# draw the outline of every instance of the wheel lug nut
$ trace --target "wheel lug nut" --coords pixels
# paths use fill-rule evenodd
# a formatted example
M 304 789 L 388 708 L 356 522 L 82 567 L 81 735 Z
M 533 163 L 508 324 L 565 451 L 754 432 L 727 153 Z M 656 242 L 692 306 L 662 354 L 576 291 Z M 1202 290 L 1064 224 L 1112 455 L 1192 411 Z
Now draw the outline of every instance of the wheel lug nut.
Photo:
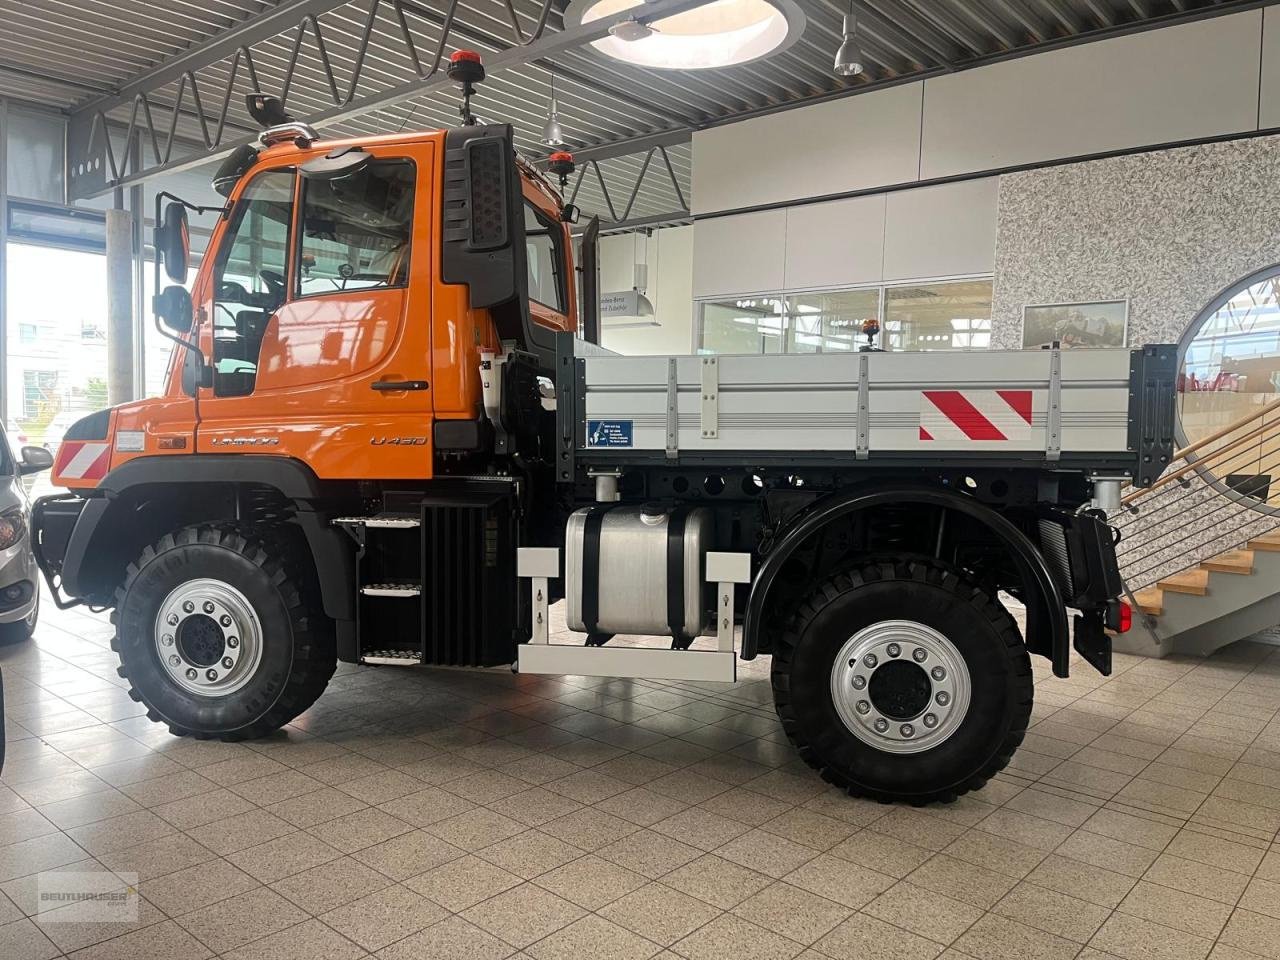
M 901 735 L 905 738 L 910 738 L 914 736 L 914 727 L 910 724 L 903 724 L 900 728 Z
M 868 654 L 864 656 L 863 661 L 864 665 L 869 668 L 874 668 L 878 663 L 878 657 L 874 654 Z
M 197 679 L 198 674 L 196 670 L 192 668 L 188 668 L 185 672 L 185 675 L 188 680 L 193 680 Z
M 182 607 L 183 611 L 187 613 L 193 613 L 195 608 L 193 602 L 188 600 L 183 602 Z
M 215 681 L 218 677 L 218 672 L 214 669 L 210 669 L 206 671 L 206 678 L 210 681 Z
M 180 619 L 176 613 L 170 613 L 166 619 L 166 622 L 171 626 L 176 626 L 180 621 Z
M 917 662 L 924 662 L 927 658 L 927 651 L 922 648 L 915 648 L 912 655 L 914 660 Z
M 229 615 L 224 614 L 220 618 L 219 622 L 224 628 L 232 626 L 232 619 Z
M 931 675 L 934 680 L 939 682 L 945 680 L 946 676 L 946 670 L 941 666 L 935 666 L 931 671 Z
M 161 639 L 162 644 L 166 646 L 172 646 L 174 642 L 173 636 L 168 634 L 164 634 Z
M 859 690 L 865 688 L 867 682 L 864 676 L 856 675 L 852 681 L 853 688 Z
M 901 649 L 899 645 L 895 643 L 892 643 L 887 646 L 886 651 L 889 657 L 897 657 L 901 654 Z
M 221 662 L 222 662 L 222 666 L 226 669 L 230 669 L 234 666 L 234 662 L 231 657 L 224 657 Z
M 204 601 L 202 609 L 205 614 L 213 614 L 215 610 L 215 605 L 210 601 Z
M 226 642 L 228 647 L 234 649 L 239 646 L 239 641 L 238 637 L 234 636 L 228 637 Z
M 937 718 L 933 713 L 924 714 L 923 721 L 925 727 L 931 729 L 937 726 Z
M 885 719 L 882 718 L 875 720 L 874 727 L 877 732 L 883 733 L 887 731 L 888 727 L 888 723 Z
M 870 708 L 869 702 L 865 700 L 858 700 L 855 708 L 859 714 L 865 714 L 869 712 Z
M 168 656 L 168 662 L 171 667 L 177 667 L 181 664 L 181 660 L 176 654 Z
M 939 706 L 946 706 L 950 700 L 949 694 L 945 691 L 941 691 L 936 695 L 935 700 Z

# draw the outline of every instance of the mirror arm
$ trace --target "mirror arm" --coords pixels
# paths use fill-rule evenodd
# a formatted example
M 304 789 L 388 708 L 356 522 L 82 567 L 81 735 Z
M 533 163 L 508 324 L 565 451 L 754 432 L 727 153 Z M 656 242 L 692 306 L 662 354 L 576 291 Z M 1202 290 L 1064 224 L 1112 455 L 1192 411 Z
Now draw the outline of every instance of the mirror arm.
M 203 371 L 208 367 L 206 358 L 197 343 L 189 341 L 167 329 L 156 309 L 154 301 L 159 295 L 161 287 L 161 267 L 159 250 L 153 250 L 153 316 L 156 329 L 163 336 L 197 355 L 202 373 L 201 380 L 205 379 Z M 201 213 L 215 209 L 211 207 L 199 207 L 169 193 L 162 191 L 156 194 L 154 210 L 155 224 L 160 224 L 162 217 L 162 200 L 169 198 Z M 198 405 L 198 389 L 202 384 L 197 384 L 196 401 Z

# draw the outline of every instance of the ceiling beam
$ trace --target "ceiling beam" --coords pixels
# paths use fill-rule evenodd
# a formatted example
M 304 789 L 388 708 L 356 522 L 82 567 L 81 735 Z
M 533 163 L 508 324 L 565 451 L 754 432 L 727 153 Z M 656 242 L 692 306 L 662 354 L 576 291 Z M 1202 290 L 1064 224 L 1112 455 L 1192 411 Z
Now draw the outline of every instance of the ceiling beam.
M 308 17 L 316 17 L 346 4 L 349 0 L 282 0 L 277 7 L 247 18 L 236 25 L 210 37 L 134 76 L 108 94 L 88 100 L 71 111 L 73 117 L 84 114 L 108 113 L 112 110 L 132 104 L 135 98 L 179 79 L 187 72 L 193 72 L 230 57 L 241 47 L 247 47 L 297 26 Z

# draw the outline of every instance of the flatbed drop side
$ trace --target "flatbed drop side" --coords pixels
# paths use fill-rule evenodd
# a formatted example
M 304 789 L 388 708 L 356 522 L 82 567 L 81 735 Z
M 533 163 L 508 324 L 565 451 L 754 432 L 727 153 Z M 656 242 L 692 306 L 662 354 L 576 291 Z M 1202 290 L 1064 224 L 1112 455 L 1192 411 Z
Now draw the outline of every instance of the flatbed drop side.
M 174 283 L 156 299 L 165 331 L 177 340 L 165 395 L 92 414 L 68 430 L 54 475 L 70 492 L 39 501 L 33 524 L 38 558 L 58 603 L 112 607 L 116 650 L 133 695 L 176 734 L 233 740 L 261 736 L 291 721 L 318 699 L 337 663 L 383 660 L 541 672 L 732 681 L 737 660 L 769 654 L 777 712 L 801 756 L 835 784 L 877 799 L 946 800 L 979 786 L 1006 763 L 1024 735 L 1033 696 L 1029 655 L 1043 656 L 1065 677 L 1072 647 L 1102 672 L 1110 672 L 1110 633 L 1129 626 L 1107 513 L 1118 508 L 1121 483 L 1152 484 L 1172 455 L 1176 348 L 1166 345 L 1107 351 L 621 357 L 597 347 L 594 223 L 584 235 L 580 315 L 569 227 L 576 213 L 513 149 L 511 128 L 499 125 L 327 143 L 262 97 L 263 149 L 235 158 L 218 182 L 229 200 L 188 296 L 181 202 L 157 211 L 157 248 Z M 550 643 L 549 606 L 562 598 L 580 644 Z M 669 649 L 618 643 L 627 634 L 670 636 Z M 1003 604 L 1010 596 L 1027 608 L 1022 630 Z

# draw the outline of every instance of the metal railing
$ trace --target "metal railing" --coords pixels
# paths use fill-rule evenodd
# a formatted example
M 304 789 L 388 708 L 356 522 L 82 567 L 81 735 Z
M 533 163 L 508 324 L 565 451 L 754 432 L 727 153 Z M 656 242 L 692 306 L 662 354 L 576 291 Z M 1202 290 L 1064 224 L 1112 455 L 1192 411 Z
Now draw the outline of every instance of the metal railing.
M 1122 536 L 1116 550 L 1122 574 L 1130 591 L 1137 591 L 1217 555 L 1241 547 L 1261 534 L 1280 528 L 1280 400 L 1263 405 L 1175 453 L 1170 469 L 1150 488 L 1131 489 L 1122 497 L 1123 512 L 1112 522 Z

